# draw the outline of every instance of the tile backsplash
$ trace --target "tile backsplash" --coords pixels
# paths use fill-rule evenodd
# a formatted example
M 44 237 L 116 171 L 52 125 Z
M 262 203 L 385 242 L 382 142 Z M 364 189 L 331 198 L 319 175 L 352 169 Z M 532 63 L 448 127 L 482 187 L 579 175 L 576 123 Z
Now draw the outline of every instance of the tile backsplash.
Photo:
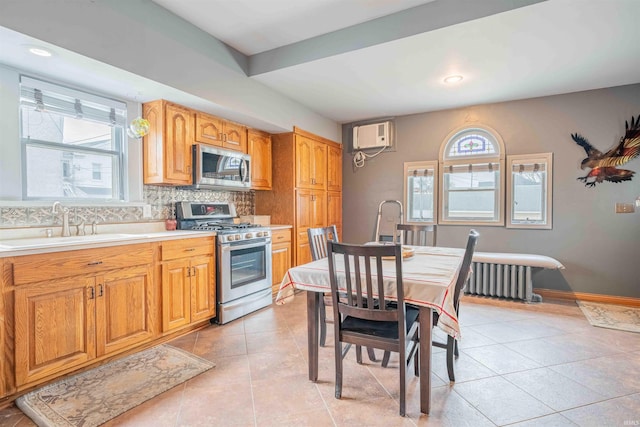
M 70 224 L 78 224 L 84 221 L 87 225 L 95 222 L 99 224 L 108 224 L 162 221 L 169 218 L 175 218 L 175 201 L 225 202 L 235 202 L 237 215 L 252 215 L 254 211 L 254 192 L 231 192 L 188 189 L 190 188 L 152 186 L 146 185 L 144 189 L 144 203 L 151 206 L 151 218 L 143 218 L 143 206 L 76 206 L 68 206 Z M 7 207 L 0 206 L 0 228 L 62 226 L 62 215 L 52 213 L 52 202 L 43 203 L 43 206 L 15 206 Z

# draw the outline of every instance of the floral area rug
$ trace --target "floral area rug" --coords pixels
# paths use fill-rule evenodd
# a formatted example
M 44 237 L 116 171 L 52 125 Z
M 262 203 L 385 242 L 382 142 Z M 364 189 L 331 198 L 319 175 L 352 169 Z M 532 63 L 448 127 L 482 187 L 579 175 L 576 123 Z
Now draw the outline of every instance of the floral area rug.
M 586 302 L 582 301 L 576 301 L 590 323 L 594 326 L 638 333 L 640 333 L 640 308 L 635 308 L 626 306 Z
M 100 425 L 153 397 L 212 368 L 215 364 L 185 351 L 168 345 L 160 345 L 48 385 L 19 397 L 15 404 L 40 427 L 76 426 L 89 427 Z

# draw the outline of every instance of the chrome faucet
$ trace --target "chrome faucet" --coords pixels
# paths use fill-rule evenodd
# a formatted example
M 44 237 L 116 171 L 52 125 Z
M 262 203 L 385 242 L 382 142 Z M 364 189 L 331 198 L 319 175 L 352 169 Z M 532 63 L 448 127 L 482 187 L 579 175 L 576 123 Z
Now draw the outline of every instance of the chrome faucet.
M 63 207 L 59 201 L 55 201 L 52 207 L 52 214 L 56 214 L 57 210 L 62 210 L 62 217 L 63 221 L 62 226 L 62 232 L 61 236 L 66 237 L 70 236 L 69 221 L 69 208 Z

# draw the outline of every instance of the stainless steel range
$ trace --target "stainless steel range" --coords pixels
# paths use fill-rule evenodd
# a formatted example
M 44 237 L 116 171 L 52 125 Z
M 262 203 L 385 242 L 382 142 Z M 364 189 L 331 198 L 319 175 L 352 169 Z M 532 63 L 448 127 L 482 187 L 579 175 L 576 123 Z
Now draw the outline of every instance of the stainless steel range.
M 271 286 L 272 265 L 271 254 L 271 230 L 267 227 L 246 223 L 233 223 L 237 216 L 234 203 L 192 202 L 179 202 L 175 205 L 179 229 L 213 231 L 217 232 L 216 245 L 217 294 L 217 323 L 223 324 L 269 305 L 272 303 Z

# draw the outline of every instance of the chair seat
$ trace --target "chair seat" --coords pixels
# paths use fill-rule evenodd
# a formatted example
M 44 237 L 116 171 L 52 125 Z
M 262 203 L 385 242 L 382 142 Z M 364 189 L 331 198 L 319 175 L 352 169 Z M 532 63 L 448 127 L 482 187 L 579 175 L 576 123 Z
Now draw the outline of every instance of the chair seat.
M 347 331 L 366 334 L 384 338 L 394 339 L 398 339 L 398 327 L 397 322 L 388 321 L 376 321 L 354 318 L 348 315 L 342 322 L 342 330 Z M 406 306 L 406 330 L 409 332 L 413 324 L 417 321 L 420 310 L 414 307 Z

